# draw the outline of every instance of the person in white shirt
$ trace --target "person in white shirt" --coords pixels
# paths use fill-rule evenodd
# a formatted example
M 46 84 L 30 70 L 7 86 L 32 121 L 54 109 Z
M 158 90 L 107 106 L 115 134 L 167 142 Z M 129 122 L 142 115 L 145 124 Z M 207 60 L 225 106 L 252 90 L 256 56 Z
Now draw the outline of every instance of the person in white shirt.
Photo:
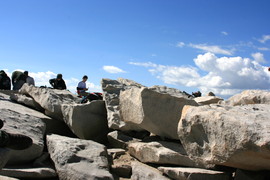
M 24 71 L 24 75 L 26 76 L 26 82 L 28 85 L 32 85 L 35 86 L 35 82 L 33 78 L 28 75 L 28 71 Z
M 83 96 L 88 96 L 89 94 L 90 93 L 86 92 L 88 89 L 86 86 L 86 82 L 88 79 L 88 78 L 85 74 L 82 79 L 83 80 L 79 82 L 77 87 L 77 91 L 78 95 Z

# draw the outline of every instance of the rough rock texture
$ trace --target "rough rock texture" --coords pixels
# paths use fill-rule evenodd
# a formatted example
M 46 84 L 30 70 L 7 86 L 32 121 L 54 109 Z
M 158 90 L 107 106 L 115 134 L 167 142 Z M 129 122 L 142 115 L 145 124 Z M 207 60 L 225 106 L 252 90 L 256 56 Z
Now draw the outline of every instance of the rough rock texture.
M 163 164 L 171 164 L 176 165 L 189 166 L 193 167 L 195 164 L 187 155 L 185 151 L 182 146 L 178 143 L 177 143 L 161 141 L 159 142 L 151 142 L 147 143 L 141 142 L 130 143 L 128 146 L 130 154 L 141 161 L 142 162 L 146 163 Z
M 206 167 L 211 167 L 211 164 L 223 165 L 248 170 L 261 170 L 266 169 L 270 170 L 270 130 L 269 132 L 270 124 L 269 118 L 270 110 L 270 105 L 264 104 L 254 104 L 256 105 L 234 106 L 210 105 L 197 107 L 187 106 L 184 108 L 182 117 L 179 123 L 178 131 L 179 137 L 185 149 L 190 157 L 197 163 Z
M 78 103 L 80 100 L 77 96 L 66 90 L 61 90 L 46 88 L 41 88 L 33 86 L 29 86 L 29 85 L 25 83 L 19 91 L 20 93 L 25 95 L 30 96 L 43 108 L 45 109 L 45 114 L 51 117 L 59 120 L 63 120 L 63 117 L 61 109 L 61 105 L 64 104 L 71 104 Z
M 106 103 L 106 105 L 108 116 L 108 124 L 109 128 L 113 129 L 126 131 L 133 130 L 142 130 L 142 129 L 135 125 L 131 123 L 125 122 L 121 120 L 119 110 L 119 98 L 120 92 L 130 88 L 133 87 L 142 87 L 144 86 L 133 81 L 127 79 L 119 78 L 118 80 L 104 79 L 103 78 L 101 82 L 103 93 L 103 97 Z
M 206 105 L 218 103 L 218 102 L 223 101 L 223 99 L 219 97 L 215 96 L 204 96 L 200 97 L 197 97 L 193 99 L 199 104 L 202 105 Z
M 134 159 L 136 158 L 131 157 L 128 153 L 124 153 L 124 154 L 119 156 L 115 158 L 113 158 L 113 162 L 111 166 L 111 172 L 121 177 L 130 178 L 132 173 L 132 170 L 131 163 L 138 160 Z
M 10 150 L 5 148 L 0 148 L 0 169 L 1 169 L 5 166 L 9 159 L 9 154 Z
M 230 180 L 232 179 L 232 175 L 231 174 L 219 171 L 215 171 L 203 169 L 195 168 L 176 167 L 159 167 L 158 169 L 162 172 L 169 176 L 171 178 L 177 180 Z
M 127 147 L 129 143 L 141 141 L 140 139 L 134 138 L 126 135 L 119 131 L 115 131 L 111 132 L 107 135 L 108 139 L 109 142 L 112 147 L 116 148 L 120 148 L 127 149 Z
M 134 162 L 131 163 L 132 169 L 132 173 L 131 180 L 168 180 L 170 179 L 162 175 L 162 173 L 158 170 L 152 167 L 142 163 L 134 161 Z
M 0 109 L 1 119 L 2 119 L 4 123 L 4 127 L 1 129 L 3 130 L 10 133 L 17 134 L 21 134 L 29 136 L 33 140 L 33 144 L 30 148 L 23 150 L 18 151 L 12 150 L 10 152 L 10 158 L 8 162 L 10 164 L 17 164 L 21 163 L 28 162 L 40 156 L 42 153 L 44 146 L 43 135 L 44 137 L 45 131 L 45 127 L 46 129 L 44 122 L 40 119 L 36 117 L 25 114 L 18 113 L 18 112 L 7 109 Z
M 22 169 L 15 168 L 9 169 L 11 168 L 3 168 L 0 172 L 1 175 L 18 178 L 29 178 L 33 179 L 50 178 L 56 178 L 57 176 L 56 172 L 54 169 L 50 168 L 20 168 Z
M 121 92 L 120 97 L 120 111 L 122 119 L 127 122 L 131 122 L 152 133 L 160 136 L 174 139 L 178 139 L 177 130 L 177 126 L 182 113 L 182 109 L 184 105 L 192 105 L 196 106 L 197 104 L 195 101 L 184 97 L 174 96 L 170 94 L 162 93 L 143 87 L 144 88 L 132 88 L 128 90 Z
M 11 100 L 27 106 L 37 110 L 39 111 L 43 111 L 44 110 L 33 98 L 29 97 L 28 97 L 25 95 L 19 94 L 15 93 L 17 94 L 11 94 L 10 97 Z
M 109 166 L 107 156 L 107 151 L 105 146 L 97 143 L 90 140 L 84 140 L 55 135 L 47 135 L 47 142 L 48 150 L 50 154 L 51 158 L 54 162 L 58 175 L 60 180 L 71 180 L 78 179 L 82 180 L 101 179 L 113 179 L 112 175 L 109 172 Z
M 1 176 L 0 174 L 0 179 L 3 180 L 20 180 L 16 178 L 6 177 L 8 176 Z
M 97 141 L 102 141 L 102 140 L 107 138 L 108 127 L 107 120 L 107 115 L 105 106 L 105 102 L 101 100 L 97 100 L 99 101 L 93 101 L 89 103 L 83 104 L 75 104 L 71 105 L 67 104 L 62 106 L 62 111 L 64 116 L 64 120 L 68 126 L 69 126 L 73 133 L 77 135 L 79 138 L 84 139 L 89 139 Z
M 246 90 L 239 94 L 237 94 L 228 99 L 225 103 L 228 105 L 234 106 L 239 105 L 256 104 L 270 104 L 270 91 L 256 90 Z

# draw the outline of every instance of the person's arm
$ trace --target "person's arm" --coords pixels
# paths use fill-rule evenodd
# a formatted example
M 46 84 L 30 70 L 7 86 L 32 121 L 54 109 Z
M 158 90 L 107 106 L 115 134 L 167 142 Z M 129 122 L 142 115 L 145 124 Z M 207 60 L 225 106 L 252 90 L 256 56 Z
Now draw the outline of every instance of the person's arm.
M 55 79 L 50 79 L 49 82 L 54 89 Z

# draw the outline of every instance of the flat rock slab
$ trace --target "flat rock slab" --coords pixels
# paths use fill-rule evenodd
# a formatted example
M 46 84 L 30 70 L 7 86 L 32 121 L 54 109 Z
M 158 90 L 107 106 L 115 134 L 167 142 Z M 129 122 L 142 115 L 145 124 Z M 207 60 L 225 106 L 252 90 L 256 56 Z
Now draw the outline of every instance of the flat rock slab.
M 162 175 L 162 173 L 158 170 L 152 167 L 142 163 L 135 161 L 131 163 L 132 169 L 132 173 L 131 180 L 168 180 L 170 179 Z
M 171 178 L 177 180 L 230 180 L 232 179 L 232 175 L 229 173 L 218 171 L 209 170 L 196 168 L 175 167 L 159 167 L 158 169 L 162 172 L 169 176 Z
M 80 102 L 80 99 L 74 94 L 66 90 L 62 90 L 46 88 L 41 88 L 33 86 L 29 86 L 29 85 L 25 83 L 19 91 L 19 93 L 32 97 L 41 107 L 45 109 L 45 114 L 55 119 L 62 120 L 63 120 L 63 115 L 61 109 L 61 105 L 64 104 L 72 104 Z
M 51 158 L 54 162 L 58 175 L 60 180 L 64 179 L 66 180 L 83 179 L 81 180 L 102 179 L 107 179 L 109 180 L 114 178 L 109 171 L 109 165 L 107 157 L 107 151 L 105 146 L 90 140 L 84 140 L 56 135 L 47 135 L 47 142 L 48 150 L 50 154 Z
M 15 169 L 3 168 L 0 172 L 0 174 L 5 176 L 17 178 L 27 178 L 34 179 L 51 178 L 56 178 L 57 176 L 57 174 L 55 170 L 51 168 L 47 168 L 43 167 L 45 168 L 27 168 Z
M 187 153 L 196 163 L 209 168 L 214 164 L 227 166 L 247 170 L 270 170 L 270 130 L 270 123 L 269 119 L 270 109 L 270 105 L 266 104 L 255 104 L 251 105 L 235 106 L 212 105 L 196 107 L 192 106 L 186 106 L 183 111 L 183 115 L 179 123 L 178 130 L 179 137 Z
M 219 97 L 215 96 L 204 96 L 200 97 L 197 97 L 193 99 L 198 103 L 198 104 L 203 105 L 215 104 L 221 101 L 223 101 L 223 99 Z
M 114 131 L 109 133 L 108 133 L 107 137 L 109 142 L 112 147 L 117 148 L 127 149 L 128 144 L 134 142 L 138 142 L 142 140 L 128 136 L 124 134 L 120 131 Z
M 173 139 L 178 139 L 177 130 L 177 126 L 181 116 L 183 105 L 198 105 L 194 100 L 186 98 L 184 95 L 178 93 L 174 94 L 169 93 L 165 93 L 158 88 L 147 88 L 143 87 L 141 88 L 132 88 L 128 90 L 122 91 L 120 95 L 120 112 L 122 120 L 136 124 L 140 127 L 156 135 Z
M 139 142 L 131 143 L 128 145 L 129 153 L 136 158 L 145 163 L 164 164 L 171 164 L 176 165 L 189 166 L 194 167 L 195 163 L 189 158 L 182 146 L 178 143 L 177 143 L 161 141 L 159 142 L 151 142 L 147 143 L 143 142 Z

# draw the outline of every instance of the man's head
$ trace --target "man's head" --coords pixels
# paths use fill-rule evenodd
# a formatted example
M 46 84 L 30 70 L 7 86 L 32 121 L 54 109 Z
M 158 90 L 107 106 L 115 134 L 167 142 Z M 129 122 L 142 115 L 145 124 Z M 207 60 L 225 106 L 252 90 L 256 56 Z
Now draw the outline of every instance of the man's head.
M 86 82 L 88 78 L 87 74 L 86 76 L 85 74 L 82 79 L 85 83 Z
M 58 80 L 62 79 L 62 74 L 57 74 L 57 79 L 60 79 Z
M 24 75 L 28 77 L 28 71 L 24 71 Z

